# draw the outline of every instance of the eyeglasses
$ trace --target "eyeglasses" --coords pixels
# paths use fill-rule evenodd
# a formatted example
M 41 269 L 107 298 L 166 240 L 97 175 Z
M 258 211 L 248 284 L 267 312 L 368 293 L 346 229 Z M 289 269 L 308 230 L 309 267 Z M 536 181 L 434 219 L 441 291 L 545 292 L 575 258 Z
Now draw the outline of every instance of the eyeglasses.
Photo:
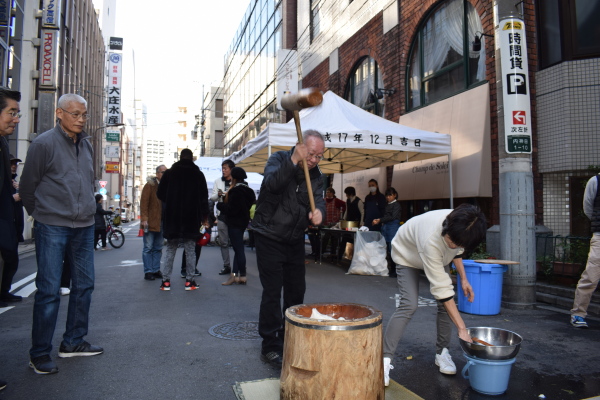
M 85 121 L 89 118 L 88 114 L 83 114 L 73 113 L 66 110 L 62 108 L 59 108 L 62 110 L 67 113 L 71 115 L 77 120 L 81 118 Z
M 8 111 L 8 114 L 11 115 L 12 118 L 21 118 L 22 116 L 22 114 L 18 111 Z
M 314 159 L 318 162 L 322 160 L 323 159 L 323 155 L 322 154 L 320 155 L 310 154 L 310 152 L 307 156 L 307 159 Z

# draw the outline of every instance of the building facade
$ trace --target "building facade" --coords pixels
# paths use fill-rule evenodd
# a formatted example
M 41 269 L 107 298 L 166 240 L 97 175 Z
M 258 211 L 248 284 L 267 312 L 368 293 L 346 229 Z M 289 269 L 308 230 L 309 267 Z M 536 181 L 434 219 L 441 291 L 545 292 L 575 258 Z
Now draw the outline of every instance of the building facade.
M 280 112 L 276 106 L 276 85 L 277 51 L 284 48 L 284 39 L 289 38 L 292 46 L 295 39 L 295 12 L 287 7 L 286 1 L 268 0 L 251 1 L 228 50 L 225 56 L 225 71 L 223 88 L 224 104 L 224 143 L 223 155 L 226 156 L 239 149 L 258 134 L 270 122 L 285 122 L 285 113 Z M 288 19 L 283 17 L 288 12 Z M 286 32 L 292 34 L 286 36 Z
M 224 85 L 227 121 L 225 155 L 238 150 L 261 129 L 260 116 L 274 99 L 257 90 L 253 57 L 262 53 L 239 50 L 258 48 L 254 32 L 270 27 L 267 23 L 257 26 L 263 19 L 253 10 L 274 8 L 283 10 L 276 38 L 293 36 L 295 40 L 280 44 L 283 49 L 297 49 L 300 87 L 316 87 L 333 92 L 362 108 L 390 120 L 418 128 L 451 134 L 453 146 L 454 190 L 455 204 L 470 202 L 481 206 L 492 225 L 500 225 L 501 171 L 508 157 L 527 164 L 532 178 L 532 203 L 535 225 L 561 235 L 590 233 L 582 229 L 581 204 L 584 183 L 593 173 L 588 167 L 600 164 L 597 153 L 600 142 L 599 100 L 600 96 L 600 33 L 592 23 L 600 17 L 600 1 L 578 2 L 562 0 L 538 2 L 527 0 L 515 5 L 500 1 L 497 8 L 492 1 L 450 0 L 401 1 L 381 0 L 300 0 L 275 2 L 252 1 L 226 58 L 229 66 Z M 510 14 L 523 21 L 527 45 L 510 61 L 518 67 L 526 56 L 531 121 L 529 150 L 519 154 L 507 154 L 501 88 L 496 85 L 501 78 L 499 20 Z M 425 211 L 449 206 L 449 200 L 430 188 L 436 183 L 422 173 L 420 187 L 402 194 L 405 218 Z M 401 164 L 387 170 L 387 185 L 402 186 L 405 180 L 435 165 L 435 160 L 417 167 Z M 464 182 L 471 170 L 481 170 L 479 182 Z M 259 70 L 275 83 L 277 76 L 264 67 Z M 295 24 L 286 22 L 286 15 L 295 15 Z
M 96 12 L 91 0 L 45 0 L 41 2 L 16 1 L 4 2 L 5 9 L 0 10 L 0 79 L 3 85 L 22 93 L 21 107 L 22 117 L 15 133 L 8 138 L 11 152 L 26 163 L 26 156 L 29 145 L 38 135 L 54 127 L 56 121 L 55 112 L 58 99 L 62 94 L 75 93 L 87 99 L 88 115 L 86 130 L 92 137 L 92 143 L 96 149 L 100 149 L 103 132 L 98 129 L 103 126 L 104 90 L 104 43 Z M 101 152 L 96 151 L 94 166 L 97 179 L 101 178 L 102 157 Z M 27 221 L 24 234 L 26 239 L 31 239 L 31 227 Z M 6 17 L 3 22 L 1 15 Z

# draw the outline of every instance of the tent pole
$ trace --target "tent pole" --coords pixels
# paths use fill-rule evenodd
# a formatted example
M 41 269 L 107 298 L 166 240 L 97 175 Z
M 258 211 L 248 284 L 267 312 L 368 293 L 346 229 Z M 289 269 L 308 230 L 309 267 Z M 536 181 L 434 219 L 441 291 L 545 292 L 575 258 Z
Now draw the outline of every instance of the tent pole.
M 453 203 L 453 183 L 452 174 L 453 176 L 452 169 L 452 160 L 451 153 L 448 154 L 449 172 L 449 185 L 450 191 L 449 189 L 450 197 L 450 208 L 452 209 L 454 208 Z

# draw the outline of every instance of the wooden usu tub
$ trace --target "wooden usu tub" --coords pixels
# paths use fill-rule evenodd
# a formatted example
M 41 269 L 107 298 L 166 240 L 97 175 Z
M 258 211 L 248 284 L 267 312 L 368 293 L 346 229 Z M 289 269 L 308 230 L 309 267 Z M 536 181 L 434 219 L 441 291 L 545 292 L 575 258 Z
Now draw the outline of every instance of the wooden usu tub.
M 287 309 L 285 315 L 286 320 L 283 363 L 281 378 L 281 400 L 347 399 L 376 399 L 381 400 L 385 398 L 383 380 L 382 313 L 369 306 L 345 303 L 347 304 L 306 304 L 294 306 Z M 335 318 L 344 317 L 346 320 L 318 320 L 310 318 L 313 307 L 321 313 Z

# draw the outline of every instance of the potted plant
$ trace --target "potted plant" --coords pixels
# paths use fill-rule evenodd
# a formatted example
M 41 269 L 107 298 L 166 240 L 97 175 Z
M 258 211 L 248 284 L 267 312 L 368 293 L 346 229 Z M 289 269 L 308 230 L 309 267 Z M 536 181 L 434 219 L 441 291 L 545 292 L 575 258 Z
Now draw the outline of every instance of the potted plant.
M 552 263 L 554 276 L 555 275 L 571 278 L 569 283 L 576 283 L 580 276 L 584 268 L 589 251 L 589 240 L 579 239 L 564 240 L 566 241 L 557 246 L 557 257 Z
M 547 254 L 542 256 L 538 256 L 536 262 L 536 269 L 537 275 L 546 279 L 546 280 L 550 279 L 553 273 L 553 263 L 555 259 L 553 255 Z

